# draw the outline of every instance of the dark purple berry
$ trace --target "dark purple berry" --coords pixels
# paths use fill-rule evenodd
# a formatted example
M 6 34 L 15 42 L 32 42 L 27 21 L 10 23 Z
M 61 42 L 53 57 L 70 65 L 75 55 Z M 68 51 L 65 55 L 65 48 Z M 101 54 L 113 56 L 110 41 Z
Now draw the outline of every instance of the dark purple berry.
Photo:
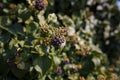
M 0 9 L 2 9 L 4 5 L 1 3 L 0 4 Z
M 61 37 L 55 37 L 51 40 L 51 44 L 54 46 L 61 46 L 63 42 L 64 44 L 65 40 Z
M 7 59 L 6 63 L 10 66 L 13 66 L 14 64 L 14 60 L 12 59 Z
M 39 10 L 41 10 L 45 9 L 48 4 L 47 0 L 36 0 L 35 3 L 35 8 Z
M 62 69 L 60 68 L 58 68 L 55 72 L 56 75 L 61 75 L 62 73 Z
M 63 60 L 63 64 L 69 64 L 70 62 L 68 58 L 66 58 Z

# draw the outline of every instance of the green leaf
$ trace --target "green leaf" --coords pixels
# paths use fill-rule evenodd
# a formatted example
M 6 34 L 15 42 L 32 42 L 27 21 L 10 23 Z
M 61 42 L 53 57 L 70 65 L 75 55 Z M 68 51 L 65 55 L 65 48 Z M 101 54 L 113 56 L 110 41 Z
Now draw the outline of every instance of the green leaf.
M 36 71 L 41 73 L 42 75 L 42 71 L 39 65 L 35 65 L 34 67 Z
M 10 39 L 11 38 L 9 33 L 5 31 L 4 33 L 0 35 L 0 41 L 4 42 L 2 43 L 7 43 Z
M 55 56 L 54 55 L 53 59 L 56 65 L 59 65 L 61 63 L 59 58 Z
M 0 25 L 0 29 L 4 30 L 15 36 L 15 33 L 10 30 L 9 28 L 5 27 L 4 27 Z M 6 33 L 5 32 L 5 34 L 6 34 Z M 6 36 L 5 35 L 5 37 L 6 37 Z
M 4 75 L 8 73 L 9 72 L 9 68 L 8 65 L 4 62 L 6 61 L 2 61 L 4 60 L 0 57 L 0 74 Z
M 51 66 L 52 62 L 51 59 L 48 58 L 50 57 L 44 56 L 40 57 L 37 57 L 33 62 L 34 67 L 36 65 L 37 65 L 41 68 L 43 76 L 47 71 L 48 71 Z M 37 67 L 37 69 L 38 69 L 38 68 Z M 40 69 L 39 68 L 39 70 L 40 70 Z M 37 71 L 37 70 L 36 69 L 36 71 Z
M 7 26 L 11 24 L 11 22 L 8 16 L 3 16 L 5 17 L 0 17 L 0 22 L 2 26 Z
M 0 28 L 6 31 L 15 36 L 18 34 L 23 35 L 24 35 L 23 28 L 23 26 L 21 24 L 17 23 L 7 26 L 1 26 L 0 24 Z
M 20 23 L 16 23 L 11 26 L 13 27 L 10 27 L 10 30 L 16 34 L 24 35 L 23 28 L 23 27 Z
M 25 21 L 30 18 L 31 14 L 31 12 L 29 11 L 22 11 L 24 12 L 20 13 L 19 17 L 22 18 L 23 21 Z
M 23 70 L 24 70 L 26 66 L 24 62 L 20 62 L 22 63 L 17 64 L 17 68 Z
M 91 59 L 92 59 L 92 56 L 90 54 L 89 56 L 83 57 L 81 61 L 83 69 L 82 67 L 82 70 L 79 72 L 83 75 L 87 75 L 92 72 L 94 68 L 94 64 Z
M 18 69 L 15 65 L 12 65 L 11 67 L 10 65 L 11 71 L 15 77 L 16 76 L 18 78 L 23 78 L 27 72 L 28 71 Z

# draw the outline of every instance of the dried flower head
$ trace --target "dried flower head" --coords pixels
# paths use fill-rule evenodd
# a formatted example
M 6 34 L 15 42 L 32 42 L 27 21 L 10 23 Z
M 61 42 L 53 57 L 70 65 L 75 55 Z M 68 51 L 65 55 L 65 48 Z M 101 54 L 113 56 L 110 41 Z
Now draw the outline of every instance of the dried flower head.
M 100 80 L 106 80 L 106 76 L 100 74 L 100 75 L 97 76 L 97 79 Z
M 44 38 L 42 43 L 44 43 L 44 45 L 49 45 L 51 42 L 51 38 L 46 37 Z
M 41 24 L 40 31 L 41 29 L 41 34 L 46 35 L 46 34 L 50 36 L 63 36 L 67 34 L 67 28 L 65 27 L 61 27 L 57 28 L 52 26 L 50 26 L 47 24 L 43 24 L 42 26 Z
M 119 78 L 117 74 L 113 73 L 111 73 L 109 79 L 114 80 L 119 80 Z
M 86 46 L 81 46 L 81 47 L 78 51 L 77 49 L 75 53 L 78 55 L 82 55 L 82 56 L 86 55 L 90 52 L 90 48 Z
M 82 75 L 81 77 L 80 75 L 79 80 L 85 80 L 85 79 Z
M 47 44 L 50 44 L 54 46 L 65 46 L 66 43 L 66 38 L 65 38 L 65 35 L 67 34 L 67 28 L 64 27 L 56 28 L 57 27 L 49 26 L 50 25 L 44 24 L 44 25 L 41 25 L 40 30 L 41 30 L 41 37 L 45 38 L 45 39 L 43 39 L 44 40 L 43 43 L 46 43 L 47 40 L 48 40 Z M 46 40 L 46 39 L 48 39 Z M 45 37 L 46 37 L 46 38 Z
M 48 26 L 43 26 L 39 29 L 41 30 L 41 34 L 42 36 L 47 37 L 51 35 L 52 33 L 52 32 L 49 28 Z

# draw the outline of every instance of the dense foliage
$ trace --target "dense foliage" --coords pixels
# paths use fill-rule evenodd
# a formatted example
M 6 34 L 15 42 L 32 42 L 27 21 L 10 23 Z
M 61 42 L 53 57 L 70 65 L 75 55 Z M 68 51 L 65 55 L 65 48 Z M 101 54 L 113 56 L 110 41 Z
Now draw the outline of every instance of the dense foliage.
M 0 80 L 119 80 L 120 78 L 120 21 L 120 13 L 119 4 L 114 0 L 47 0 L 2 0 L 0 3 Z

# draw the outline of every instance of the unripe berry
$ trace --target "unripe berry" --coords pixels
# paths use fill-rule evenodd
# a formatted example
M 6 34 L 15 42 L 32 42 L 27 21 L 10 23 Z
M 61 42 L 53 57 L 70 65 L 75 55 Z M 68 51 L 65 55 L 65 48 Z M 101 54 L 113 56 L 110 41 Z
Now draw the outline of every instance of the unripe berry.
M 77 67 L 77 69 L 81 70 L 82 69 L 82 65 L 80 64 L 78 64 Z

